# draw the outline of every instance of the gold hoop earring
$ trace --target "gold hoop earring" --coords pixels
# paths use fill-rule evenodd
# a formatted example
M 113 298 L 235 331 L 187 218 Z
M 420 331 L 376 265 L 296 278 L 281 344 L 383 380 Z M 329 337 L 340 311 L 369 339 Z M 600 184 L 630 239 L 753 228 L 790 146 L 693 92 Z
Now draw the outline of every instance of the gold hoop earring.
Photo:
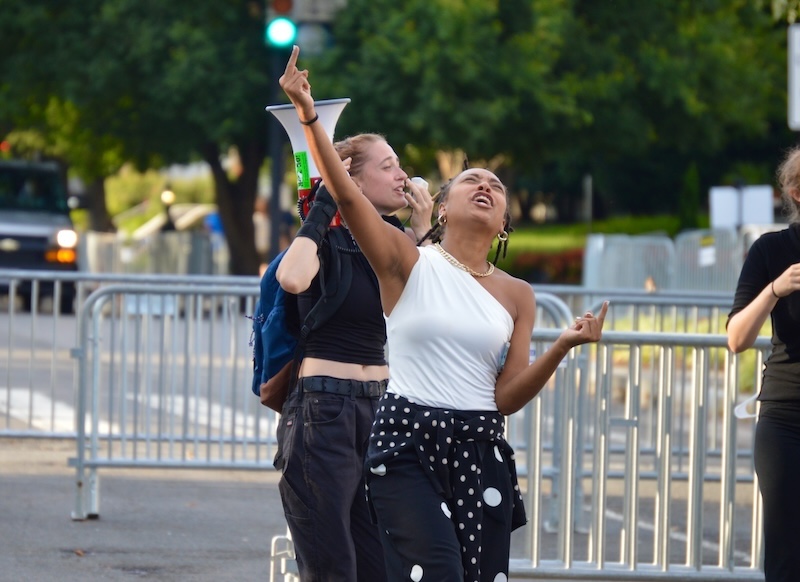
M 504 242 L 508 240 L 509 234 L 507 231 L 503 230 L 503 231 L 497 234 L 497 237 L 500 242 Z
M 440 226 L 442 226 L 446 225 L 447 221 L 446 215 L 441 213 L 438 217 L 437 222 Z

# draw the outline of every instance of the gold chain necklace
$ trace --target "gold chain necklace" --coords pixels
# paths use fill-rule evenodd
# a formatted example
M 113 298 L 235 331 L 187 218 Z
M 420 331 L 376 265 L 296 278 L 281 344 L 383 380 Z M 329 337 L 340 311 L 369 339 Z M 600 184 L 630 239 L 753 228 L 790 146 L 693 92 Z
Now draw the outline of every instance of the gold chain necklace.
M 495 269 L 495 265 L 487 260 L 488 268 L 486 272 L 482 273 L 476 271 L 459 261 L 444 249 L 439 243 L 435 243 L 434 246 L 441 255 L 451 264 L 475 277 L 482 278 L 491 275 Z

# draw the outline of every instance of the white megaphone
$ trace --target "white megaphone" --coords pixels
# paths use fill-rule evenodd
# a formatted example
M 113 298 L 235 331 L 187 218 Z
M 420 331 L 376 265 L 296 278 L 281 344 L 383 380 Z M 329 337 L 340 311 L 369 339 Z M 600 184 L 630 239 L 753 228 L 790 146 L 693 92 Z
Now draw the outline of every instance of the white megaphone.
M 309 147 L 295 107 L 291 104 L 269 106 L 265 109 L 275 116 L 288 134 L 293 152 L 298 191 L 298 199 L 302 205 L 302 212 L 307 216 L 309 203 L 308 197 L 314 185 L 321 180 L 321 175 L 309 151 Z M 344 108 L 351 100 L 347 98 L 315 101 L 315 111 L 319 118 L 317 122 L 322 125 L 328 137 L 333 140 L 336 125 Z M 338 212 L 335 220 L 339 221 Z

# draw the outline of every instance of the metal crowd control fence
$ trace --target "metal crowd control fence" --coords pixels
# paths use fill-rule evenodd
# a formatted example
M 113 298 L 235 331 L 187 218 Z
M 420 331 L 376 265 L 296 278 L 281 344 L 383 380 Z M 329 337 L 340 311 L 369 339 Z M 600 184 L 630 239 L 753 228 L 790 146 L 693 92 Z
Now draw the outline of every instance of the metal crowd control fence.
M 735 229 L 710 229 L 681 232 L 674 240 L 665 235 L 590 235 L 587 239 L 582 280 L 584 287 L 596 289 L 622 287 L 637 289 L 680 289 L 725 291 L 734 290 L 747 248 L 745 244 L 752 243 L 752 235 L 745 233 L 739 234 Z
M 78 389 L 76 367 L 70 350 L 78 344 L 78 324 L 86 297 L 94 290 L 108 285 L 136 283 L 158 286 L 173 284 L 191 285 L 195 288 L 214 286 L 248 288 L 253 299 L 257 293 L 259 279 L 254 277 L 190 276 L 162 275 L 100 275 L 84 273 L 55 273 L 48 271 L 0 270 L 0 283 L 8 286 L 7 294 L 0 294 L 0 400 L 0 437 L 39 438 L 76 438 L 75 411 Z M 66 286 L 74 287 L 76 315 L 65 313 L 56 308 Z M 247 338 L 249 321 L 244 315 L 252 313 L 252 300 L 237 322 Z M 30 290 L 33 298 L 28 309 L 23 305 L 21 289 Z M 219 317 L 217 311 L 205 310 L 208 318 Z M 206 295 L 204 301 L 209 305 L 215 298 Z
M 764 579 L 759 567 L 761 557 L 760 502 L 752 466 L 753 419 L 736 420 L 733 414 L 741 385 L 752 385 L 751 391 L 759 389 L 761 364 L 770 347 L 768 338 L 758 338 L 756 349 L 738 356 L 726 351 L 726 336 L 705 334 L 630 333 L 607 331 L 598 347 L 585 346 L 567 358 L 569 372 L 565 384 L 552 383 L 545 390 L 565 390 L 564 415 L 558 419 L 564 435 L 563 479 L 555 483 L 559 523 L 573 526 L 557 528 L 555 549 L 545 543 L 548 536 L 546 501 L 547 456 L 542 447 L 528 451 L 528 507 L 531 520 L 526 557 L 512 561 L 515 576 L 548 579 L 622 579 L 651 580 L 672 578 L 706 580 Z M 531 405 L 533 421 L 527 443 L 543 442 L 547 427 L 546 398 L 538 397 Z M 547 342 L 558 336 L 553 330 L 535 330 L 534 340 Z M 683 365 L 688 368 L 688 375 L 676 373 Z M 589 355 L 587 366 L 580 365 L 580 358 Z
M 641 235 L 637 236 L 619 235 L 589 235 L 586 242 L 584 264 L 583 280 L 585 286 L 595 288 L 606 288 L 625 287 L 635 289 L 643 289 L 646 283 L 662 289 L 671 287 L 677 266 L 673 241 L 667 235 Z
M 531 523 L 514 537 L 512 571 L 516 577 L 556 579 L 760 579 L 761 543 L 759 498 L 752 468 L 752 419 L 732 420 L 738 393 L 752 394 L 760 387 L 760 372 L 770 338 L 760 337 L 754 349 L 738 356 L 728 353 L 721 333 L 695 333 L 702 325 L 675 328 L 672 318 L 643 316 L 652 310 L 669 312 L 669 302 L 662 293 L 637 295 L 629 290 L 611 295 L 612 311 L 603 343 L 572 351 L 540 395 L 526 409 L 508 418 L 508 438 L 516 450 Z M 77 436 L 75 518 L 99 513 L 97 469 L 119 467 L 225 468 L 256 469 L 271 468 L 275 417 L 248 392 L 252 367 L 249 339 L 257 278 L 80 276 L 4 271 L 0 277 L 59 283 L 73 279 L 83 290 L 96 289 L 75 318 L 43 309 L 21 314 L 9 303 L 7 318 L 5 388 L 0 383 L 0 408 L 7 423 L 0 436 Z M 560 289 L 537 286 L 538 313 L 531 351 L 541 354 L 576 313 L 596 306 L 606 293 L 577 288 Z M 32 426 L 30 418 L 59 419 L 59 407 L 78 402 L 78 424 Z M 694 302 L 698 309 L 712 308 L 716 300 L 723 314 L 731 297 Z M 567 293 L 580 309 L 570 309 L 553 295 Z M 21 406 L 9 406 L 16 395 L 14 385 L 23 388 Z M 691 302 L 672 292 L 676 304 Z M 640 331 L 616 331 L 627 326 Z
M 610 314 L 606 321 L 605 330 L 701 333 L 724 333 L 727 316 L 733 303 L 733 292 L 714 292 L 663 290 L 651 292 L 628 288 L 590 289 L 580 286 L 546 284 L 535 287 L 537 293 L 546 292 L 558 297 L 568 305 L 571 312 L 578 314 L 588 310 L 598 310 L 603 301 L 610 300 L 611 304 Z
M 117 273 L 121 274 L 142 273 L 167 273 L 183 275 L 228 275 L 229 254 L 227 244 L 223 235 L 199 231 L 181 231 L 159 232 L 140 240 L 122 238 L 116 233 L 88 231 L 81 236 L 79 254 L 82 270 L 92 273 Z
M 252 372 L 252 349 L 247 345 L 253 322 L 244 316 L 253 312 L 253 289 L 252 285 L 109 285 L 94 292 L 87 300 L 79 322 L 79 347 L 72 352 L 78 363 L 77 429 L 75 519 L 97 516 L 99 512 L 97 469 L 103 467 L 217 468 L 261 469 L 270 466 L 273 452 L 275 415 L 267 411 L 250 391 Z

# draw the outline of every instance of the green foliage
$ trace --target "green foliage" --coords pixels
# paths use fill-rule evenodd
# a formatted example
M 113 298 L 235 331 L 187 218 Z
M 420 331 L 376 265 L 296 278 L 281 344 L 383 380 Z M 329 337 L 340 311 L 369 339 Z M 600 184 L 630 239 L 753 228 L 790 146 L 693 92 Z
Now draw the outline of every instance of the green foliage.
M 275 98 L 269 95 L 268 51 L 263 42 L 264 4 L 247 0 L 208 2 L 141 0 L 4 0 L 0 34 L 7 49 L 0 53 L 0 136 L 17 127 L 38 131 L 43 139 L 42 154 L 59 156 L 79 175 L 94 185 L 129 161 L 142 170 L 201 157 L 213 167 L 219 204 L 232 252 L 231 269 L 239 274 L 256 273 L 259 261 L 255 249 L 251 216 L 256 193 L 258 173 L 266 150 L 266 114 L 263 107 Z M 221 154 L 234 145 L 243 159 L 241 176 L 231 181 L 220 167 Z M 93 189 L 92 217 L 105 213 L 102 184 Z
M 530 282 L 576 285 L 580 285 L 582 281 L 584 249 L 579 248 L 553 253 L 521 252 L 514 256 L 513 262 L 502 267 L 514 276 Z
M 679 219 L 675 216 L 669 215 L 635 216 L 628 215 L 626 216 L 618 216 L 593 223 L 593 231 L 602 234 L 626 234 L 633 235 L 659 233 L 673 237 L 681 231 Z
M 745 167 L 757 168 L 767 181 L 782 150 L 795 140 L 786 126 L 786 26 L 774 18 L 794 20 L 799 0 L 617 0 L 608 3 L 589 0 L 351 0 L 332 25 L 336 41 L 321 57 L 300 56 L 309 65 L 316 98 L 352 97 L 336 132 L 342 135 L 363 131 L 383 132 L 421 175 L 434 172 L 437 153 L 464 150 L 471 160 L 492 160 L 512 190 L 552 193 L 562 219 L 572 220 L 581 195 L 580 179 L 586 174 L 593 176 L 596 218 L 660 213 L 680 216 L 684 226 L 693 223 L 689 199 L 724 181 Z M 236 147 L 243 159 L 243 173 L 233 179 L 216 170 L 216 197 L 229 232 L 242 237 L 233 254 L 237 259 L 254 252 L 248 225 L 266 147 L 266 104 L 285 99 L 272 93 L 271 55 L 263 43 L 264 3 L 245 0 L 200 3 L 183 0 L 2 0 L 0 35 L 7 49 L 0 54 L 0 136 L 27 136 L 13 144 L 65 160 L 76 174 L 89 181 L 112 174 L 129 160 L 141 169 L 201 158 L 214 165 L 229 147 Z M 698 178 L 686 171 L 694 162 Z
M 471 159 L 491 159 L 500 153 L 511 173 L 533 179 L 542 191 L 557 191 L 567 216 L 578 195 L 581 175 L 592 173 L 601 214 L 678 213 L 683 174 L 691 161 L 710 169 L 699 173 L 700 192 L 717 183 L 726 165 L 737 161 L 725 151 L 734 144 L 792 139 L 785 125 L 785 30 L 775 27 L 769 13 L 747 0 L 697 2 L 666 0 L 601 2 L 544 0 L 535 3 L 518 0 L 452 2 L 447 0 L 407 0 L 400 11 L 391 0 L 351 0 L 336 22 L 337 44 L 317 62 L 309 60 L 316 97 L 350 96 L 354 104 L 344 112 L 339 128 L 342 133 L 381 130 L 397 148 L 412 142 L 429 155 L 427 167 L 432 167 L 434 151 L 464 149 Z M 774 163 L 778 152 L 762 149 L 756 154 Z M 737 155 L 755 155 L 741 146 L 736 145 Z
M 151 170 L 144 173 L 136 172 L 132 167 L 125 167 L 116 175 L 109 177 L 106 181 L 106 201 L 109 213 L 113 217 L 140 204 L 151 205 L 156 208 L 160 207 L 160 196 L 166 185 L 166 181 L 158 172 Z
M 732 165 L 727 173 L 720 179 L 720 184 L 725 185 L 733 185 L 741 182 L 742 183 L 751 185 L 766 184 L 772 184 L 775 171 L 774 165 L 762 163 L 741 162 Z
M 781 19 L 785 19 L 790 23 L 794 23 L 800 13 L 800 0 L 770 0 L 771 7 L 773 16 L 776 20 Z M 761 6 L 761 5 L 766 3 L 765 0 L 757 0 L 757 5 Z

